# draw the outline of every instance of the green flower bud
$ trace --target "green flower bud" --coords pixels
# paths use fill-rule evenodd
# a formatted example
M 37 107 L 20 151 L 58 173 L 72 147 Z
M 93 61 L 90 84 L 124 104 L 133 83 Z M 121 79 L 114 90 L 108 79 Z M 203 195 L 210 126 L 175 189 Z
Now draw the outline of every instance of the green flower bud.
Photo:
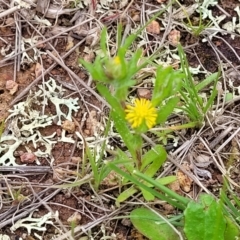
M 126 76 L 126 64 L 125 60 L 121 60 L 119 56 L 116 56 L 115 58 L 108 60 L 105 66 L 105 73 L 109 80 L 120 80 Z

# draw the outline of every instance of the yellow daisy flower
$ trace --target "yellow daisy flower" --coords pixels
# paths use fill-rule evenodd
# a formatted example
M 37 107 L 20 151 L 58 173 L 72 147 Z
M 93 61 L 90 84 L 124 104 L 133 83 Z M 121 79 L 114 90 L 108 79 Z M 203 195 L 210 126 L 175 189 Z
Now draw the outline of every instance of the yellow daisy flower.
M 136 128 L 140 126 L 144 121 L 145 123 L 149 129 L 153 127 L 156 123 L 157 114 L 157 110 L 156 109 L 149 100 L 141 98 L 142 99 L 136 99 L 134 103 L 134 106 L 128 105 L 126 107 L 126 111 L 125 109 L 126 114 L 126 118 L 129 122 L 131 124 L 132 128 Z
M 121 62 L 119 56 L 116 56 L 113 60 L 114 64 L 116 65 L 120 65 Z

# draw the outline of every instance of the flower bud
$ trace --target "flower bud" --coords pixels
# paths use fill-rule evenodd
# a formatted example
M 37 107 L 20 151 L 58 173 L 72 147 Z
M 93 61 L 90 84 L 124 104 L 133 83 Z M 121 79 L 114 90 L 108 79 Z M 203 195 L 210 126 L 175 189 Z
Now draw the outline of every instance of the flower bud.
M 107 77 L 111 80 L 119 80 L 125 77 L 126 75 L 126 63 L 124 59 L 122 61 L 119 56 L 116 56 L 115 58 L 108 60 L 105 66 L 105 73 Z

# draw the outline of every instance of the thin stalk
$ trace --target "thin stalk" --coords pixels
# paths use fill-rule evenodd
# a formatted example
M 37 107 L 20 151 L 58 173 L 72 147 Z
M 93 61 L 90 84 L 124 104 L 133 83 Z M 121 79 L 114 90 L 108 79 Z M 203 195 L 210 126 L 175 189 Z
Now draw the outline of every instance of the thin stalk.
M 86 154 L 89 159 L 90 164 L 93 172 L 94 182 L 94 187 L 96 187 L 95 185 L 97 181 L 96 181 L 98 178 L 99 173 L 98 172 L 98 167 L 94 157 L 91 152 L 89 148 L 88 147 L 87 145 L 86 147 Z
M 194 94 L 190 97 L 193 99 L 191 100 L 196 99 L 199 105 L 201 106 L 202 104 L 199 98 L 198 93 L 196 89 L 196 87 L 192 79 L 192 77 L 189 68 L 188 62 L 187 60 L 184 52 L 181 45 L 179 43 L 178 48 L 180 59 L 181 64 L 182 66 L 182 70 L 183 70 L 185 75 L 187 79 L 186 78 L 186 83 L 190 85 L 186 87 L 190 89 L 186 89 L 190 94 L 192 93 Z
M 189 122 L 189 123 L 181 125 L 173 126 L 168 127 L 168 129 L 174 130 L 178 130 L 185 129 L 194 128 L 199 125 L 199 122 Z

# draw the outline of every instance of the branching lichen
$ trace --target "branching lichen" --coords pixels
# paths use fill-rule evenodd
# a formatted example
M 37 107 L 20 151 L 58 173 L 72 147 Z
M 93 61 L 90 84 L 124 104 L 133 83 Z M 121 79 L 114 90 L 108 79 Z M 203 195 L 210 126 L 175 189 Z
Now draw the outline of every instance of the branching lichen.
M 61 136 L 58 140 L 56 137 L 56 132 L 46 136 L 41 135 L 40 130 L 55 124 L 52 122 L 57 119 L 57 125 L 61 125 L 61 120 L 72 120 L 72 116 L 73 112 L 77 112 L 79 108 L 78 99 L 69 98 L 67 99 L 63 99 L 64 90 L 61 85 L 59 87 L 54 79 L 50 78 L 49 81 L 44 82 L 33 94 L 31 91 L 26 100 L 15 105 L 9 110 L 10 114 L 6 120 L 8 123 L 8 128 L 11 132 L 11 135 L 3 136 L 0 141 L 0 165 L 7 166 L 19 165 L 14 161 L 16 160 L 14 153 L 20 145 L 32 144 L 35 149 L 34 156 L 49 158 L 51 164 L 54 160 L 54 159 L 51 153 L 54 146 L 58 141 L 63 142 L 74 143 L 74 141 L 71 137 L 67 137 L 64 129 Z M 38 109 L 45 109 L 50 102 L 55 106 L 55 112 L 50 115 L 44 114 L 44 112 Z M 69 110 L 66 113 L 61 110 L 62 105 Z
M 2 156 L 0 158 L 0 164 L 2 164 L 5 166 L 11 166 L 18 165 L 15 161 L 14 153 L 17 148 L 22 144 L 22 140 L 17 138 L 16 137 L 12 135 L 7 135 L 9 136 L 3 136 L 1 137 L 0 148 L 0 152 Z
M 42 232 L 46 231 L 46 224 L 50 224 L 53 225 L 53 222 L 49 219 L 53 219 L 58 218 L 59 213 L 57 211 L 54 215 L 50 212 L 39 218 L 36 218 L 32 217 L 32 216 L 34 212 L 31 212 L 29 216 L 23 219 L 18 220 L 10 229 L 13 232 L 19 228 L 26 228 L 29 235 L 31 234 L 32 230 L 36 230 Z M 41 237 L 38 239 L 42 239 Z M 37 236 L 39 236 L 38 234 Z

